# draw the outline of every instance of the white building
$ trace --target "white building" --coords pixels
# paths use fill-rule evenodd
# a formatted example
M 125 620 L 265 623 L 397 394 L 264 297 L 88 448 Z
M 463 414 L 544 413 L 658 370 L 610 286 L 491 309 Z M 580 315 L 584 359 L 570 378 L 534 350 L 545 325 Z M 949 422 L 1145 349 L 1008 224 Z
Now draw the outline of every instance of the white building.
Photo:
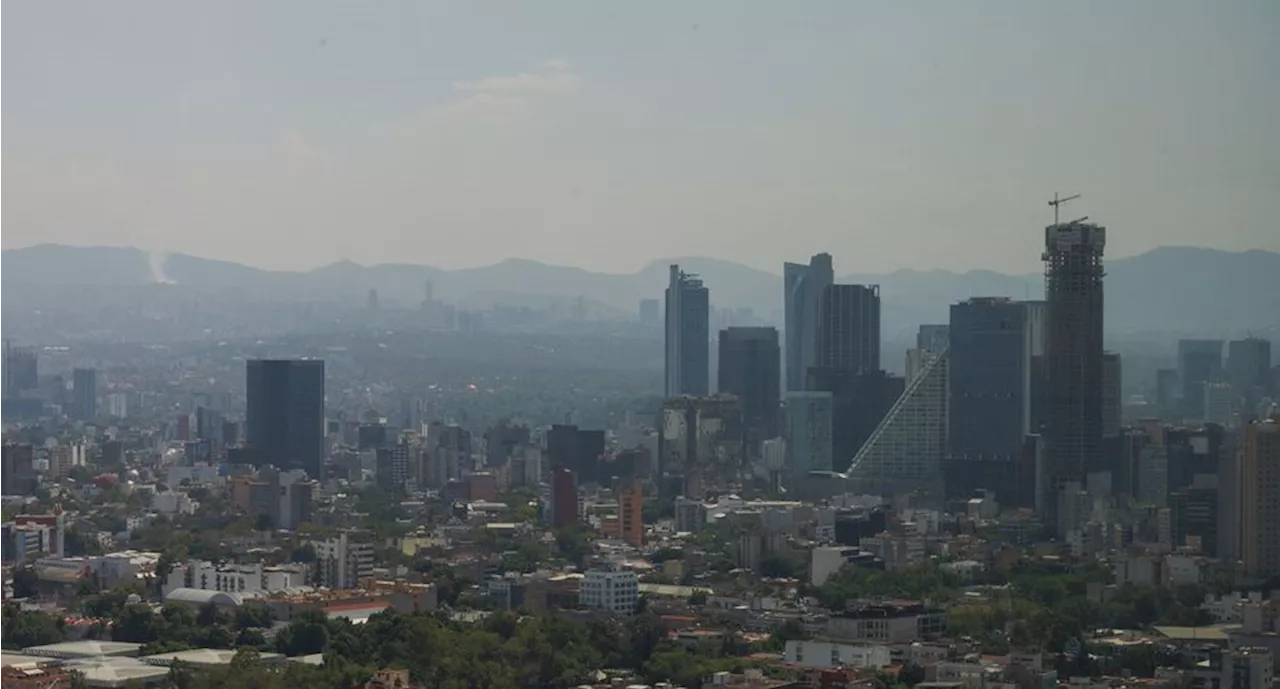
M 816 640 L 792 640 L 787 642 L 784 654 L 784 661 L 808 668 L 821 669 L 845 667 L 850 668 L 882 668 L 892 664 L 890 649 L 886 646 L 842 643 Z
M 266 593 L 307 586 L 309 572 L 306 565 L 298 563 L 280 566 L 264 566 L 260 563 L 248 564 L 221 564 L 194 560 L 173 567 L 162 587 L 162 592 L 166 598 L 173 589 L 182 588 L 237 593 Z
M 1265 647 L 1243 647 L 1232 650 L 1216 652 L 1210 656 L 1209 660 L 1201 662 L 1191 673 L 1191 689 L 1211 689 L 1215 687 L 1230 687 L 1234 689 L 1270 689 L 1273 685 L 1274 676 L 1273 653 Z
M 317 583 L 322 586 L 334 589 L 344 589 L 357 588 L 360 580 L 372 574 L 374 559 L 374 548 L 372 543 L 356 540 L 351 532 L 343 531 L 336 537 L 321 541 L 311 541 L 316 551 Z
M 193 500 L 185 493 L 169 491 L 153 494 L 151 504 L 152 508 L 161 514 L 169 515 L 180 514 L 193 514 L 199 506 L 198 502 Z
M 591 570 L 585 573 L 580 585 L 580 603 L 589 608 L 606 610 L 616 614 L 631 614 L 635 611 L 638 599 L 638 575 L 631 571 Z

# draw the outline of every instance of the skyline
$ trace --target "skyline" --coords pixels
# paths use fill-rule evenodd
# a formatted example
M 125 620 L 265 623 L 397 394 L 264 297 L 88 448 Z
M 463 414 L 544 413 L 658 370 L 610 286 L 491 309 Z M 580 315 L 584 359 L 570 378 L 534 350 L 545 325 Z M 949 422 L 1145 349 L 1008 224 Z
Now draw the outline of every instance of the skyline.
M 844 273 L 916 268 L 1034 273 L 1053 192 L 1085 195 L 1064 210 L 1064 220 L 1084 215 L 1112 229 L 1110 257 L 1132 256 L 1163 244 L 1280 251 L 1269 198 L 1280 181 L 1280 142 L 1268 124 L 1280 119 L 1280 95 L 1268 86 L 1280 68 L 1280 7 L 1262 1 L 1213 7 L 1189 2 L 1083 3 L 1060 7 L 993 1 L 976 14 L 971 8 L 819 3 L 800 13 L 766 5 L 634 6 L 616 8 L 570 3 L 510 7 L 498 17 L 476 7 L 390 3 L 370 17 L 341 2 L 313 2 L 292 10 L 240 1 L 193 9 L 149 1 L 111 5 L 54 2 L 8 6 L 3 53 L 8 107 L 4 109 L 5 249 L 42 243 L 137 246 L 277 269 L 311 269 L 346 258 L 363 265 L 398 262 L 458 269 L 519 258 L 622 275 L 665 257 L 711 256 L 771 272 L 822 250 L 845 258 Z

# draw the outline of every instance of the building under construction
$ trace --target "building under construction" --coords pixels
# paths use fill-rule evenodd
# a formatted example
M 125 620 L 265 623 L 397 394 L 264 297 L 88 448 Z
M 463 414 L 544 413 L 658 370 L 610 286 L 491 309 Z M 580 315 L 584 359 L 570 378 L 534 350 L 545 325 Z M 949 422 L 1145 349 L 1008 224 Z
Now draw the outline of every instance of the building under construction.
M 1102 463 L 1104 364 L 1103 335 L 1103 299 L 1105 228 L 1082 220 L 1049 225 L 1045 232 L 1046 330 L 1044 372 L 1045 384 L 1043 441 L 1045 453 L 1041 479 L 1043 517 L 1047 526 L 1058 528 L 1058 502 L 1067 483 L 1084 484 L 1087 472 L 1099 469 Z

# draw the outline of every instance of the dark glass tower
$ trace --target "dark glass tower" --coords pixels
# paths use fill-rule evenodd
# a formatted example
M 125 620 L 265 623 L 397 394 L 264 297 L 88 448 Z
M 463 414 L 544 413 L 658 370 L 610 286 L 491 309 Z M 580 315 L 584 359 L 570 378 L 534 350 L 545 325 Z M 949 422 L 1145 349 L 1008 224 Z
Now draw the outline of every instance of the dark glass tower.
M 272 465 L 282 469 L 304 469 L 311 478 L 321 478 L 323 454 L 325 381 L 323 360 L 304 359 L 300 360 L 250 360 L 246 362 L 247 423 L 247 443 L 255 464 L 259 466 Z
M 676 265 L 671 265 L 669 286 L 666 291 L 665 371 L 665 397 L 673 397 L 682 395 L 703 396 L 708 395 L 710 376 L 710 324 L 709 291 L 697 276 L 685 273 Z
M 745 426 L 749 437 L 754 441 L 779 436 L 779 410 L 781 391 L 781 355 L 777 329 L 770 327 L 730 327 L 719 332 L 718 392 L 735 395 L 741 399 Z
M 1030 426 L 1031 339 L 1028 326 L 1026 305 L 1006 298 L 976 298 L 950 306 L 950 339 L 948 453 L 943 464 L 948 498 L 968 498 L 978 489 L 994 490 L 1000 504 L 1014 504 L 1017 498 L 1019 461 Z
M 784 346 L 786 386 L 787 391 L 800 391 L 805 390 L 809 368 L 817 365 L 820 302 L 824 290 L 834 282 L 834 277 L 831 254 L 821 253 L 811 257 L 809 264 L 784 263 Z
M 1045 460 L 1044 467 L 1044 519 L 1047 526 L 1058 530 L 1059 501 L 1064 487 L 1073 482 L 1083 488 L 1087 471 L 1102 465 L 1103 411 L 1103 301 L 1105 227 L 1078 221 L 1048 226 L 1045 233 L 1046 327 L 1044 425 Z
M 87 422 L 94 420 L 97 416 L 96 370 L 91 368 L 78 368 L 73 370 L 73 410 L 76 419 Z
M 836 284 L 826 286 L 822 292 L 819 307 L 818 344 L 816 366 L 864 372 L 880 370 L 881 320 L 881 306 L 878 286 Z

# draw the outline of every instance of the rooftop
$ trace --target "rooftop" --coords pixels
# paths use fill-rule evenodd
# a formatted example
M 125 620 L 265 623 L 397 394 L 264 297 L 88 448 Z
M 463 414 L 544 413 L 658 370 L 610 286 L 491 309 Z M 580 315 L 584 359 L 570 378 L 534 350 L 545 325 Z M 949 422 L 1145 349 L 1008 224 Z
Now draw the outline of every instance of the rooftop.
M 89 658 L 109 656 L 127 656 L 136 655 L 142 644 L 135 643 L 93 640 L 79 640 L 29 647 L 21 650 L 24 655 L 52 658 Z

